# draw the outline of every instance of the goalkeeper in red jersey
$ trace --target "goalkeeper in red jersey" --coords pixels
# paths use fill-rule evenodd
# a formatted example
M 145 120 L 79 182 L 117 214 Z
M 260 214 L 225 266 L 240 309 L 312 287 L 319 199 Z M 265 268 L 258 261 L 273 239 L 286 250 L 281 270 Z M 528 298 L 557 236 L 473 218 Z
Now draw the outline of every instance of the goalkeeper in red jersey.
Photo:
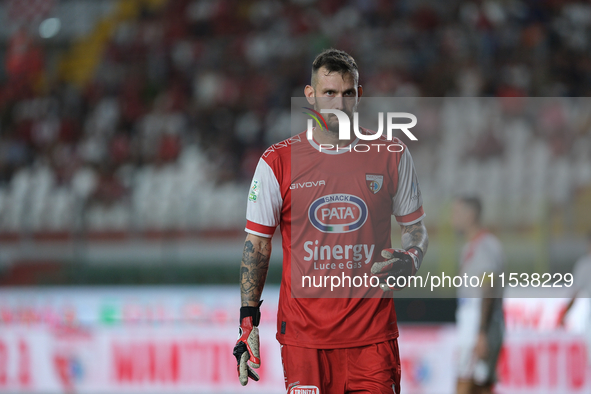
M 400 391 L 400 362 L 398 350 L 398 329 L 392 294 L 379 288 L 366 288 L 367 297 L 293 297 L 302 285 L 300 273 L 318 269 L 319 274 L 378 277 L 383 281 L 384 277 L 414 274 L 419 268 L 428 245 L 428 235 L 422 220 L 424 216 L 421 193 L 411 155 L 405 145 L 398 139 L 381 139 L 380 143 L 387 147 L 393 144 L 402 149 L 383 149 L 373 154 L 364 154 L 353 149 L 360 139 L 353 134 L 349 140 L 339 139 L 337 115 L 326 116 L 326 128 L 314 127 L 310 140 L 304 132 L 267 149 L 258 163 L 248 195 L 246 237 L 241 266 L 241 284 L 240 337 L 234 349 L 241 384 L 246 385 L 249 379 L 259 380 L 255 370 L 261 363 L 257 327 L 261 317 L 259 308 L 271 252 L 271 240 L 276 228 L 280 225 L 283 247 L 283 270 L 277 319 L 277 339 L 280 343 L 287 393 L 391 393 Z M 330 49 L 319 54 L 313 62 L 311 84 L 305 87 L 304 93 L 313 110 L 332 109 L 342 111 L 350 117 L 363 93 L 355 60 L 342 50 Z M 402 249 L 391 249 L 391 215 L 394 215 L 402 230 Z M 318 148 L 330 145 L 336 149 L 326 150 Z

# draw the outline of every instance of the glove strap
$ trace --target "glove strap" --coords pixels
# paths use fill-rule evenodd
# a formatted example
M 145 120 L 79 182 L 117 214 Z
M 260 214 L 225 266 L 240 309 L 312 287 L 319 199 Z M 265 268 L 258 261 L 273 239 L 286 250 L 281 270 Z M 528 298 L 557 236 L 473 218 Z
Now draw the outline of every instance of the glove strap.
M 263 301 L 261 300 L 258 305 L 259 306 L 253 307 L 249 306 L 240 308 L 240 324 L 242 324 L 242 319 L 248 317 L 252 317 L 253 325 L 253 326 L 257 327 L 259 325 L 261 316 L 260 309 L 260 307 Z
M 421 264 L 423 259 L 423 251 L 418 247 L 414 246 L 407 249 L 406 250 L 408 253 L 412 255 L 414 260 L 415 260 L 414 268 L 415 272 L 419 270 Z

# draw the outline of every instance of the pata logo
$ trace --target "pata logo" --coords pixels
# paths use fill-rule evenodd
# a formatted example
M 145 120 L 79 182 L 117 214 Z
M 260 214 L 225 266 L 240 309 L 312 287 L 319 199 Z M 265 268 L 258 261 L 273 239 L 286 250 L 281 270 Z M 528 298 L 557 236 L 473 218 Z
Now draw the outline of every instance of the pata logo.
M 358 230 L 366 222 L 368 215 L 368 211 L 367 206 L 363 200 L 357 196 L 346 194 L 331 194 L 316 199 L 310 206 L 308 212 L 309 220 L 314 227 L 320 231 L 326 233 L 346 233 Z

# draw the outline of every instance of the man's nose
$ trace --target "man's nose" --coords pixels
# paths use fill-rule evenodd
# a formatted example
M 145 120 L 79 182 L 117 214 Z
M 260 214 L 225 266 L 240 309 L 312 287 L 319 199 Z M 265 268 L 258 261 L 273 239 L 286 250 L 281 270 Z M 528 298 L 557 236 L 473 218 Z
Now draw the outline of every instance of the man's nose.
M 343 96 L 339 94 L 340 95 L 336 95 L 332 101 L 332 107 L 333 109 L 342 110 L 344 109 L 344 100 Z

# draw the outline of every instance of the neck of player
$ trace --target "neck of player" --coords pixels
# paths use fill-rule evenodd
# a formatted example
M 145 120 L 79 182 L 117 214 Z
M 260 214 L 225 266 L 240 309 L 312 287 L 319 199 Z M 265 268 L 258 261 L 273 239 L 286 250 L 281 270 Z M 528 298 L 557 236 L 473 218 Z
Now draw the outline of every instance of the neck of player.
M 313 132 L 313 137 L 315 141 L 319 144 L 324 145 L 330 145 L 339 147 L 344 147 L 349 145 L 355 139 L 353 131 L 351 131 L 351 138 L 347 140 L 339 140 L 338 136 L 338 132 L 335 132 L 327 130 L 322 130 L 315 128 Z
M 466 238 L 468 241 L 472 241 L 485 229 L 479 225 L 473 225 L 475 226 L 471 226 L 466 230 L 465 235 L 466 233 Z

